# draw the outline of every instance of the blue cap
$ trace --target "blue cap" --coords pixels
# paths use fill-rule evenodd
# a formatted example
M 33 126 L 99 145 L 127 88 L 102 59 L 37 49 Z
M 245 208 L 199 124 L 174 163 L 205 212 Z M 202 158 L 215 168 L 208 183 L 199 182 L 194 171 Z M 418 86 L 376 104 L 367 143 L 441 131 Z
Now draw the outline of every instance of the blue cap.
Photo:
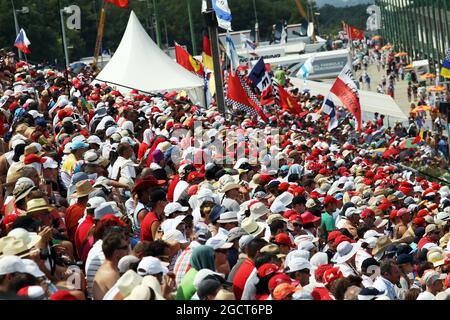
M 283 165 L 282 167 L 281 165 L 280 171 L 289 171 L 289 166 L 287 165 Z
M 402 264 L 406 264 L 408 263 L 412 264 L 414 263 L 414 259 L 413 259 L 412 255 L 406 254 L 400 254 L 397 258 L 397 263 L 398 265 Z
M 73 151 L 84 148 L 86 149 L 90 147 L 89 146 L 86 142 L 85 144 L 83 141 L 80 141 L 78 140 L 71 143 L 71 151 Z
M 344 195 L 343 193 L 338 193 L 334 196 L 336 200 L 342 200 Z
M 225 208 L 219 205 L 217 205 L 213 207 L 209 215 L 209 220 L 214 223 L 220 218 L 220 214 L 224 213 L 225 212 Z

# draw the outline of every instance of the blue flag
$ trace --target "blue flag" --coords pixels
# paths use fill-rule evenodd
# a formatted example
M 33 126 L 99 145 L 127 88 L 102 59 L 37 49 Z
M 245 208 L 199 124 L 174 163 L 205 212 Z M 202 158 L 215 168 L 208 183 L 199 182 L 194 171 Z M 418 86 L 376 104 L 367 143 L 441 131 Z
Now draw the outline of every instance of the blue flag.
M 263 58 L 260 58 L 251 71 L 248 77 L 252 82 L 255 87 L 256 87 L 262 92 L 264 91 L 270 86 L 271 82 L 270 76 L 266 70 L 265 65 Z
M 239 57 L 236 51 L 235 45 L 234 44 L 230 36 L 228 35 L 227 34 L 226 41 L 226 53 L 230 61 L 231 67 L 231 73 L 232 71 L 233 75 L 239 66 Z

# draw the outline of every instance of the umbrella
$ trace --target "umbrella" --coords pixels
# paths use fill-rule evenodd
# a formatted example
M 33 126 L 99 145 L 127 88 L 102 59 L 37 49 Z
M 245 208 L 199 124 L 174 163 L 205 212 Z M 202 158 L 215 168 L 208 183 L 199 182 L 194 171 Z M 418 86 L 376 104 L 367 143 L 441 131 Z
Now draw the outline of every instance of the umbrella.
M 426 105 L 422 105 L 417 107 L 412 110 L 413 113 L 423 112 L 430 111 L 431 109 L 431 107 Z
M 395 57 L 404 57 L 408 56 L 408 53 L 404 52 L 400 52 L 396 54 Z
M 389 44 L 384 46 L 383 45 L 382 50 L 389 50 L 393 48 L 393 46 Z
M 81 70 L 87 66 L 85 63 L 81 62 L 75 62 L 71 64 L 70 63 L 70 68 L 72 69 L 75 74 L 80 73 Z
M 416 148 L 418 147 L 417 144 L 413 144 L 413 139 L 411 138 L 409 139 L 404 140 L 399 144 L 399 148 L 403 150 L 406 149 Z
M 379 35 L 377 35 L 371 38 L 373 39 L 371 40 L 376 41 L 381 39 L 383 38 Z
M 427 88 L 427 92 L 442 92 L 446 91 L 446 87 L 442 86 L 432 86 Z

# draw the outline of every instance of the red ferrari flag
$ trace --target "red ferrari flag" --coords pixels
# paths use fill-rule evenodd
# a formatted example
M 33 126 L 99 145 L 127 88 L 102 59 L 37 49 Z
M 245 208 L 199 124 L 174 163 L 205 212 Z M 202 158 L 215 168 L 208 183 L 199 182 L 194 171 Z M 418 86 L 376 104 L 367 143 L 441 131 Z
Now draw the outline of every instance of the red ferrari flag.
M 274 84 L 274 88 L 277 93 L 279 93 L 275 95 L 278 96 L 278 103 L 281 109 L 293 115 L 299 115 L 301 112 L 301 108 L 299 104 L 283 87 L 278 84 Z
M 117 7 L 124 8 L 128 7 L 129 3 L 129 1 L 127 0 L 106 0 L 106 2 L 111 3 L 117 6 Z
M 179 64 L 189 71 L 193 72 L 203 77 L 204 71 L 203 66 L 200 62 L 195 59 L 182 47 L 179 44 L 175 43 L 176 60 L 178 64 Z
M 364 30 L 361 30 L 349 25 L 348 24 L 349 35 L 351 39 L 356 40 L 363 40 L 364 38 Z
M 233 76 L 232 72 L 229 72 L 228 83 L 227 99 L 227 103 L 236 107 L 236 108 L 256 116 L 260 116 L 263 121 L 267 122 L 267 118 L 264 113 L 255 102 L 248 95 L 242 84 L 240 78 L 236 72 Z
M 345 107 L 352 113 L 355 118 L 357 122 L 357 131 L 361 132 L 361 109 L 359 95 L 358 90 L 353 74 L 351 67 L 347 64 L 342 71 L 331 88 L 330 92 L 337 96 Z

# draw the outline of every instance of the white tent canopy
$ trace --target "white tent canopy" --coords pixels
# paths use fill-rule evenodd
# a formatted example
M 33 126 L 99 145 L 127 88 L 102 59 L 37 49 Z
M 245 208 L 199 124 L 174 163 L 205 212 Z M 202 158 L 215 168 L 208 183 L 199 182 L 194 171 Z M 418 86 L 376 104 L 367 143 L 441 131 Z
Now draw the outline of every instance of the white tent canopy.
M 359 90 L 362 115 L 364 120 L 373 120 L 373 114 L 377 112 L 381 115 L 382 114 L 394 121 L 405 121 L 409 118 L 399 107 L 392 97 L 386 95 L 363 90 Z M 291 82 L 293 85 L 301 90 L 305 89 L 309 89 L 312 95 L 322 95 L 326 97 L 331 90 L 332 84 L 313 81 L 307 81 L 306 85 L 304 84 L 304 80 L 302 79 L 291 77 Z M 338 98 L 333 99 L 335 104 L 342 105 L 342 104 Z
M 120 90 L 124 91 L 134 89 L 149 93 L 163 93 L 168 91 L 185 89 L 189 91 L 189 96 L 194 103 L 199 103 L 204 105 L 204 96 L 203 91 L 204 83 L 202 79 L 182 67 L 175 62 L 154 43 L 140 23 L 135 13 L 132 11 L 124 34 L 119 46 L 110 61 L 96 78 L 96 82 L 104 82 L 116 87 Z

